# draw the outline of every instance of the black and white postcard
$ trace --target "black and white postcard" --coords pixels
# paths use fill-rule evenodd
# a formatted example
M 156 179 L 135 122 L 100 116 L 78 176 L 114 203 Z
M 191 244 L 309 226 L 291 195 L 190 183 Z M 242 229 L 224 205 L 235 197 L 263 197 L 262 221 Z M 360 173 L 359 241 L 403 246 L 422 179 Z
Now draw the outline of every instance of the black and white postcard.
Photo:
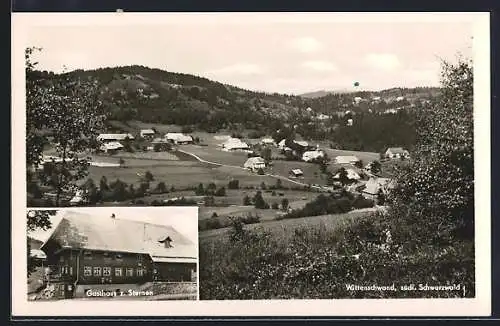
M 490 120 L 489 13 L 132 13 L 123 12 L 108 14 L 13 14 L 13 257 L 28 257 L 28 264 L 13 260 L 14 311 L 20 315 L 53 314 L 188 315 L 400 316 L 483 315 L 490 314 L 491 278 L 490 249 Z

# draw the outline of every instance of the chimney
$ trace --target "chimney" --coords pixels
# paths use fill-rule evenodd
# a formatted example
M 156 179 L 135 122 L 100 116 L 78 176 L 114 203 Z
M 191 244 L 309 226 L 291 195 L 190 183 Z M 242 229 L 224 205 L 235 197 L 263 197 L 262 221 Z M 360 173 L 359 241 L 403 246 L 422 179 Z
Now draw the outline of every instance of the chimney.
M 114 213 L 112 213 L 111 216 L 112 219 L 116 219 L 114 218 L 116 217 Z

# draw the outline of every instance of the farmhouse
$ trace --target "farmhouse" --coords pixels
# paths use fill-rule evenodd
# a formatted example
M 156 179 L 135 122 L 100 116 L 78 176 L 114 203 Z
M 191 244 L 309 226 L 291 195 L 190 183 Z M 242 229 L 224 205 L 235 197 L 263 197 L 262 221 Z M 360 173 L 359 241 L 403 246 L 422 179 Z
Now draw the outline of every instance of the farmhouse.
M 122 141 L 128 139 L 133 140 L 134 138 L 134 136 L 132 134 L 128 133 L 122 133 L 120 134 L 100 134 L 97 138 L 98 141 L 105 142 L 117 142 Z
M 382 193 L 386 194 L 391 187 L 392 185 L 390 179 L 386 178 L 370 178 L 365 184 L 364 189 L 363 187 L 362 194 L 367 198 L 372 199 L 376 199 L 377 195 L 381 189 Z
M 124 147 L 120 142 L 114 141 L 112 142 L 107 142 L 100 146 L 100 150 L 106 153 L 111 153 L 109 154 L 115 153 L 120 150 L 124 148 Z
M 293 140 L 293 144 L 294 143 L 302 147 L 306 148 L 310 147 L 309 146 L 308 142 L 304 141 L 299 141 Z M 286 147 L 287 149 L 286 143 L 286 139 L 283 139 L 278 143 L 278 147 L 283 150 L 285 150 Z
M 327 120 L 331 118 L 331 116 L 323 114 L 321 114 L 317 116 L 316 119 L 319 120 Z
M 295 178 L 302 177 L 303 175 L 303 171 L 300 169 L 292 169 L 289 174 L 291 176 L 289 177 Z
M 261 140 L 261 144 L 266 145 L 275 145 L 275 143 L 274 139 L 270 138 L 264 138 Z
M 195 281 L 197 266 L 197 252 L 196 247 L 191 241 L 169 226 L 119 219 L 113 215 L 106 217 L 71 212 L 67 212 L 53 230 L 48 239 L 41 247 L 47 256 L 47 262 L 50 269 L 49 277 L 55 283 L 63 284 L 65 289 L 77 290 L 90 286 L 100 284 L 138 284 L 155 281 L 168 281 L 172 282 Z
M 140 136 L 143 138 L 149 138 L 154 137 L 155 133 L 156 132 L 152 129 L 142 129 L 140 132 Z
M 176 144 L 191 144 L 193 143 L 193 139 L 192 136 L 183 134 L 184 133 L 168 133 L 165 135 L 165 139 L 170 142 Z
M 349 169 L 346 169 L 347 174 L 347 178 L 351 180 L 357 180 L 361 179 L 361 177 L 358 172 L 353 169 L 347 168 Z M 340 178 L 340 172 L 336 173 L 333 178 L 337 180 L 341 179 Z
M 249 145 L 237 138 L 231 138 L 222 144 L 222 148 L 227 151 L 244 151 L 249 150 Z
M 325 153 L 321 150 L 315 150 L 313 151 L 307 151 L 303 153 L 302 158 L 303 161 L 308 162 L 312 161 L 312 160 L 324 157 Z
M 265 169 L 266 166 L 265 161 L 262 157 L 250 157 L 252 158 L 248 158 L 246 162 L 244 164 L 244 168 L 249 169 L 255 172 L 256 171 L 257 171 L 260 169 Z
M 391 147 L 393 148 L 388 148 L 386 152 L 385 153 L 385 157 L 390 159 L 405 158 L 409 158 L 409 152 L 401 147 Z
M 354 164 L 359 161 L 361 160 L 355 156 L 336 156 L 334 161 L 338 164 Z

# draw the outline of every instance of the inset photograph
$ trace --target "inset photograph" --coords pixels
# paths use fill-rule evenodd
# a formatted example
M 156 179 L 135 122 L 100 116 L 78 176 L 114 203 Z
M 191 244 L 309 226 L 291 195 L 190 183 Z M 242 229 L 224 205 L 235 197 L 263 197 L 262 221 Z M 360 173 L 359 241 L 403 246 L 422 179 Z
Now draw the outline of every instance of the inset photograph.
M 27 214 L 28 232 L 27 230 L 28 301 L 66 300 L 198 300 L 198 257 L 197 224 L 198 216 L 196 207 L 165 207 L 157 208 L 103 207 L 98 208 L 44 209 L 28 209 Z

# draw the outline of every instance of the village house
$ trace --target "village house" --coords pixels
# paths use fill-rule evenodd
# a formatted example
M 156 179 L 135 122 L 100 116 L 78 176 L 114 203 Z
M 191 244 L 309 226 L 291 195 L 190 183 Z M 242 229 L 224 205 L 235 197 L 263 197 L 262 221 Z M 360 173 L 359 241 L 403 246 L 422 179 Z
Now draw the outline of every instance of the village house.
M 370 178 L 365 184 L 361 192 L 363 196 L 369 199 L 375 200 L 377 197 L 380 190 L 383 194 L 387 194 L 387 193 L 392 186 L 391 180 L 387 178 L 380 178 L 376 177 L 374 178 Z
M 121 133 L 119 134 L 102 134 L 98 135 L 97 140 L 104 143 L 109 142 L 118 142 L 123 141 L 127 139 L 133 140 L 135 139 L 133 135 L 129 133 Z
M 326 120 L 331 119 L 331 116 L 330 115 L 320 114 L 315 118 L 318 120 Z
M 143 138 L 153 138 L 155 135 L 155 131 L 152 129 L 142 129 L 140 132 L 140 136 Z
M 304 149 L 308 149 L 309 147 L 309 143 L 306 141 L 301 141 L 293 140 L 293 144 L 294 143 L 304 148 Z M 278 147 L 282 150 L 286 150 L 287 146 L 286 145 L 286 139 L 282 139 L 278 144 Z
M 264 138 L 261 140 L 261 144 L 264 145 L 274 145 L 276 144 L 274 140 L 275 139 L 269 138 Z
M 124 148 L 124 147 L 120 142 L 114 141 L 112 142 L 107 142 L 103 144 L 100 146 L 100 150 L 105 153 L 112 154 L 113 154 Z
M 359 173 L 355 170 L 350 168 L 346 168 L 348 169 L 345 169 L 347 173 L 347 178 L 350 180 L 356 181 L 361 179 L 361 177 Z M 335 180 L 340 180 L 340 171 L 336 173 L 333 178 Z
M 335 163 L 338 164 L 355 164 L 355 163 L 360 161 L 360 159 L 355 156 L 336 156 L 334 160 Z
M 76 293 L 83 293 L 85 289 L 100 285 L 110 285 L 112 289 L 116 289 L 118 284 L 123 286 L 156 281 L 173 282 L 191 282 L 196 281 L 197 266 L 197 249 L 194 243 L 170 226 L 120 219 L 113 214 L 109 217 L 105 217 L 73 212 L 67 212 L 55 227 L 47 240 L 40 248 L 47 256 L 47 263 L 50 268 L 49 280 L 53 283 L 57 283 L 64 292 L 71 297 Z
M 289 176 L 292 178 L 298 178 L 303 176 L 303 171 L 300 169 L 293 169 L 289 172 Z
M 183 144 L 191 144 L 194 142 L 192 136 L 183 134 L 184 133 L 168 133 L 165 135 L 165 139 L 170 142 L 176 144 L 180 145 Z
M 319 158 L 323 158 L 325 155 L 324 151 L 322 150 L 316 150 L 312 151 L 307 151 L 303 153 L 302 158 L 303 161 L 308 162 L 312 161 Z
M 388 148 L 385 153 L 385 157 L 391 159 L 405 158 L 409 158 L 409 152 L 401 147 L 390 147 L 392 148 Z
M 265 160 L 261 157 L 250 157 L 252 158 L 248 158 L 246 162 L 244 164 L 244 168 L 248 169 L 254 172 L 258 171 L 260 169 L 265 169 L 266 167 Z
M 250 149 L 249 148 L 248 144 L 244 142 L 237 138 L 230 138 L 220 146 L 226 151 L 247 151 Z

